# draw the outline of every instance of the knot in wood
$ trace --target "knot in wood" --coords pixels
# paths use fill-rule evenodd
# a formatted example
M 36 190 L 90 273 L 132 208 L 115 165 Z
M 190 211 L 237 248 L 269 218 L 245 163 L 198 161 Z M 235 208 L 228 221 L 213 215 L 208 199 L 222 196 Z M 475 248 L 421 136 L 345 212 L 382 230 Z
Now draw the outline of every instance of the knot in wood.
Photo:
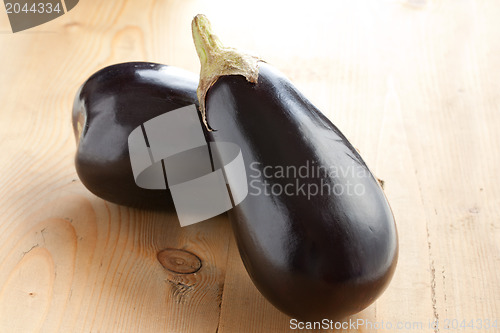
M 157 257 L 159 261 L 165 269 L 174 273 L 181 274 L 190 274 L 195 273 L 201 268 L 202 264 L 201 259 L 196 255 L 188 251 L 179 249 L 173 249 L 169 248 L 163 250 L 158 253 Z

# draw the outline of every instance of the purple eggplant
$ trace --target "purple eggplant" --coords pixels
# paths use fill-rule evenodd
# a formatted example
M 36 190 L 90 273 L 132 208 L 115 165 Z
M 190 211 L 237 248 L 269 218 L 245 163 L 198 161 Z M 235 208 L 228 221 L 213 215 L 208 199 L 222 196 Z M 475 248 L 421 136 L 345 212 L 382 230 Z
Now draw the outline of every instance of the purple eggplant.
M 337 320 L 358 312 L 370 305 L 386 289 L 395 271 L 398 254 L 398 238 L 393 214 L 382 189 L 357 151 L 335 125 L 326 117 L 281 73 L 270 65 L 255 58 L 224 47 L 211 30 L 208 20 L 199 14 L 193 21 L 193 36 L 201 64 L 200 84 L 198 91 L 203 118 L 209 132 L 210 141 L 235 143 L 240 147 L 245 166 L 248 194 L 244 200 L 228 212 L 242 260 L 247 271 L 258 290 L 277 308 L 292 317 L 304 320 L 332 319 Z
M 155 63 L 141 62 L 132 62 L 113 65 L 102 69 L 95 73 L 82 85 L 77 93 L 73 107 L 73 126 L 78 146 L 75 159 L 76 170 L 81 181 L 92 193 L 105 200 L 122 205 L 144 208 L 168 210 L 175 209 L 169 190 L 152 190 L 140 188 L 135 182 L 131 165 L 128 147 L 128 136 L 134 129 L 150 119 L 165 113 L 188 105 L 197 104 L 196 90 L 198 83 L 196 75 L 178 68 Z

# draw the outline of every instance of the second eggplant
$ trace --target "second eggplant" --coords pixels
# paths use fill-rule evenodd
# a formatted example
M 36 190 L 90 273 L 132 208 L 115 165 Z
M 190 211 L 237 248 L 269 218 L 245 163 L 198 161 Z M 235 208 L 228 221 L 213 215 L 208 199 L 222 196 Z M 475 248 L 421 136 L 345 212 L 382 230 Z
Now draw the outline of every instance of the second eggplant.
M 189 105 L 198 104 L 196 95 L 197 79 L 196 75 L 176 67 L 146 62 L 130 62 L 112 65 L 100 70 L 87 79 L 77 92 L 73 107 L 73 127 L 77 143 L 77 150 L 75 158 L 75 164 L 78 175 L 83 184 L 98 197 L 117 204 L 142 208 L 174 211 L 174 204 L 169 190 L 154 190 L 144 189 L 136 185 L 132 170 L 127 140 L 132 130 L 149 120 L 164 113 Z

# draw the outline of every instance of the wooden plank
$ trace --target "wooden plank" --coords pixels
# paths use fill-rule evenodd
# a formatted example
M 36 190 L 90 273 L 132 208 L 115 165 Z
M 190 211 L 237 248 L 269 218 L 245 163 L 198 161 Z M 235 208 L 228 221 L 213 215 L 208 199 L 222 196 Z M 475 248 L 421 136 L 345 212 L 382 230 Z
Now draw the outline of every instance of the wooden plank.
M 441 328 L 473 323 L 477 327 L 498 319 L 500 312 L 500 276 L 498 266 L 500 258 L 500 233 L 498 221 L 495 217 L 499 214 L 498 168 L 500 156 L 498 135 L 493 133 L 500 124 L 500 111 L 498 103 L 498 86 L 494 81 L 500 74 L 497 58 L 491 55 L 500 48 L 500 40 L 490 38 L 499 31 L 500 25 L 496 19 L 500 8 L 491 2 L 481 3 L 465 2 L 452 8 L 441 6 L 435 15 L 448 20 L 431 19 L 421 34 L 436 41 L 432 44 L 421 41 L 423 61 L 416 63 L 415 70 L 423 77 L 420 81 L 422 102 L 429 107 L 418 107 L 415 96 L 407 102 L 406 123 L 417 122 L 419 126 L 412 126 L 408 134 L 428 223 L 428 239 L 432 278 L 434 312 L 441 322 Z
M 156 4 L 83 1 L 71 14 L 26 33 L 0 35 L 2 51 L 0 94 L 3 105 L 1 112 L 0 148 L 4 151 L 0 159 L 2 196 L 0 214 L 0 331 L 131 332 L 143 331 L 190 332 L 217 331 L 229 238 L 229 230 L 225 216 L 194 226 L 180 228 L 175 215 L 134 210 L 106 203 L 90 194 L 77 179 L 73 163 L 75 145 L 70 123 L 71 105 L 78 86 L 97 69 L 113 63 L 136 60 L 154 60 L 153 51 L 162 58 L 167 52 L 167 47 L 161 43 L 155 48 L 146 45 L 146 36 L 152 35 L 148 20 Z M 176 274 L 163 268 L 157 258 L 157 253 L 165 248 L 183 249 L 195 254 L 201 259 L 202 268 L 194 274 Z M 171 16 L 175 15 L 180 4 L 167 3 Z M 183 26 L 189 37 L 190 17 L 186 15 Z M 175 35 L 176 29 L 168 27 L 166 40 Z M 198 63 L 193 53 L 191 65 L 196 69 Z M 184 44 L 191 47 L 192 41 L 185 37 Z M 160 29 L 154 29 L 159 34 L 164 32 Z

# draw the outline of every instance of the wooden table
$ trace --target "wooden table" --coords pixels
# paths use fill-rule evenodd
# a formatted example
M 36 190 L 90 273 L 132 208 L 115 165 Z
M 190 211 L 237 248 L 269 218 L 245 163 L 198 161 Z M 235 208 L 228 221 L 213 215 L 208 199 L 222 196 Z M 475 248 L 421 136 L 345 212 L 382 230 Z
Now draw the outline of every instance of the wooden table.
M 81 0 L 77 7 L 60 18 L 24 32 L 11 34 L 6 14 L 0 13 L 0 311 L 0 332 L 290 332 L 290 318 L 280 313 L 258 293 L 243 268 L 227 218 L 223 216 L 182 229 L 174 215 L 136 210 L 107 203 L 88 192 L 77 178 L 73 163 L 75 144 L 70 118 L 72 102 L 78 86 L 95 71 L 110 64 L 135 60 L 161 62 L 197 72 L 200 66 L 191 40 L 190 21 L 196 13 L 205 13 L 225 44 L 253 51 L 283 71 L 350 139 L 379 178 L 385 179 L 385 189 L 397 221 L 400 240 L 400 257 L 397 271 L 387 291 L 370 307 L 349 319 L 383 326 L 378 331 L 396 331 L 396 325 L 413 326 L 415 332 L 447 331 L 443 325 L 474 324 L 467 332 L 476 332 L 480 321 L 497 320 L 497 327 L 485 331 L 500 332 L 500 25 L 500 3 L 492 1 L 383 1 L 289 2 L 285 5 L 264 1 L 236 9 L 232 1 L 103 1 Z M 157 261 L 157 253 L 166 248 L 184 249 L 199 255 L 203 265 L 198 273 L 186 276 L 170 273 Z M 365 326 L 357 328 L 361 332 L 377 331 Z M 439 319 L 438 330 L 428 325 Z

